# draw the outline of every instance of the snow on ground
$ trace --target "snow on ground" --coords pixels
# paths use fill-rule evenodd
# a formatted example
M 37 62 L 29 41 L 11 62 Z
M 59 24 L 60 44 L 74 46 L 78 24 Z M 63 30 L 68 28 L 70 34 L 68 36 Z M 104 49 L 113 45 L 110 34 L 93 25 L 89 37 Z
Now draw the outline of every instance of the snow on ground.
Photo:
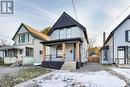
M 113 68 L 109 68 L 111 69 L 119 74 L 123 75 L 124 76 L 128 79 L 130 79 L 130 69 L 120 68 L 115 68 L 117 67 Z
M 45 78 L 40 79 L 37 81 L 36 81 L 39 86 L 42 87 L 123 87 L 127 84 L 125 82 L 117 77 L 113 76 L 107 72 L 105 71 L 99 71 L 97 72 L 88 72 L 84 73 L 86 72 L 82 73 L 70 72 L 58 72 L 51 75 Z

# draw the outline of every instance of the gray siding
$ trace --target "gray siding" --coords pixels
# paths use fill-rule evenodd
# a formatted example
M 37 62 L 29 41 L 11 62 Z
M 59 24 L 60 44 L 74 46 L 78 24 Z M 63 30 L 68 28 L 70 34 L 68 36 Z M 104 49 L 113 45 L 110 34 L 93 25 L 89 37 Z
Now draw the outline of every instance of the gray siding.
M 81 43 L 80 48 L 81 57 L 81 61 L 83 62 L 87 61 L 88 54 L 88 50 L 87 52 L 88 48 L 87 41 L 86 41 L 83 31 L 78 27 L 72 27 L 68 29 L 71 29 L 71 38 L 82 38 L 83 39 L 83 43 Z M 72 60 L 71 54 L 68 53 L 70 49 L 73 49 L 73 44 L 71 45 L 67 45 L 66 48 L 66 61 L 68 61 Z M 59 39 L 59 30 L 55 30 L 51 33 L 50 37 L 50 41 L 51 40 Z M 56 46 L 54 46 L 49 49 L 51 49 L 50 52 L 53 56 L 54 55 L 56 54 Z M 63 29 L 65 29 L 64 27 Z
M 119 28 L 115 30 L 117 31 L 115 31 L 113 36 L 111 38 L 107 43 L 106 45 L 109 45 L 110 54 L 110 58 L 108 62 L 106 63 L 115 63 L 115 58 L 117 58 L 117 52 L 118 48 L 117 50 L 118 46 L 130 46 L 130 43 L 126 42 L 125 39 L 125 32 L 126 30 L 130 30 L 130 19 L 128 19 L 119 27 L 117 27 Z M 102 57 L 101 63 L 102 62 L 103 63 L 104 62 L 103 59 L 103 50 L 101 55 Z

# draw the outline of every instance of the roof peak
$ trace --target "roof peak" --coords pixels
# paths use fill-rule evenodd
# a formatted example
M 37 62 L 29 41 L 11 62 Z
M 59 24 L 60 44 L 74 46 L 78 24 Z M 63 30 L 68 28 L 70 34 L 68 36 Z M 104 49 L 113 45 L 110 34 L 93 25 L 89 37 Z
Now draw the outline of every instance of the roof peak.
M 17 33 L 21 28 L 23 26 L 27 31 L 31 33 L 31 35 L 36 37 L 40 39 L 48 40 L 48 36 L 42 33 L 34 28 L 33 28 L 30 26 L 24 23 L 21 23 L 21 24 L 17 31 L 12 39 L 14 39 Z

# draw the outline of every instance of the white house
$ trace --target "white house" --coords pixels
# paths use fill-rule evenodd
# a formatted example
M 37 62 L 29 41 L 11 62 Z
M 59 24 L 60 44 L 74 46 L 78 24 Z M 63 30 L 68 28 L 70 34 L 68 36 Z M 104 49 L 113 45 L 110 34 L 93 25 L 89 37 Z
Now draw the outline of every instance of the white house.
M 114 64 L 112 63 L 117 64 L 130 64 L 130 15 L 129 15 L 112 31 L 104 43 L 104 45 L 101 50 L 101 63 L 104 64 Z
M 49 41 L 45 41 L 41 42 L 43 45 L 43 63 L 42 65 L 47 67 L 51 67 L 60 69 L 62 67 L 71 68 L 75 69 L 76 67 L 76 65 L 78 69 L 80 65 L 87 62 L 88 54 L 88 38 L 86 28 L 79 23 L 66 13 L 64 12 L 61 16 L 53 26 L 49 32 L 50 39 Z M 46 47 L 50 47 L 50 55 L 46 55 Z
M 48 36 L 44 34 L 43 34 L 40 32 L 27 25 L 22 23 L 15 34 L 12 40 L 15 42 L 14 45 L 10 46 L 4 46 L 0 48 L 0 49 L 3 53 L 4 62 L 7 64 L 11 64 L 16 62 L 18 61 L 22 61 L 23 66 L 24 65 L 36 63 L 41 63 L 42 59 L 42 44 L 40 44 L 41 41 L 45 41 L 48 40 Z

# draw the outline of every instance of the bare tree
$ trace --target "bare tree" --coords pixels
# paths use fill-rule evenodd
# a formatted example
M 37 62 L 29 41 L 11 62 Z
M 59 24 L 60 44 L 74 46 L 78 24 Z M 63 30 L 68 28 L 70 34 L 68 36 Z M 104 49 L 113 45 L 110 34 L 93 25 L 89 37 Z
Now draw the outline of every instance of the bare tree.
M 88 50 L 89 56 L 92 52 L 92 48 L 94 48 L 96 43 L 96 40 L 95 39 L 91 39 L 90 37 L 89 41 Z
M 8 41 L 6 39 L 2 38 L 0 38 L 0 46 L 3 46 L 8 45 Z

